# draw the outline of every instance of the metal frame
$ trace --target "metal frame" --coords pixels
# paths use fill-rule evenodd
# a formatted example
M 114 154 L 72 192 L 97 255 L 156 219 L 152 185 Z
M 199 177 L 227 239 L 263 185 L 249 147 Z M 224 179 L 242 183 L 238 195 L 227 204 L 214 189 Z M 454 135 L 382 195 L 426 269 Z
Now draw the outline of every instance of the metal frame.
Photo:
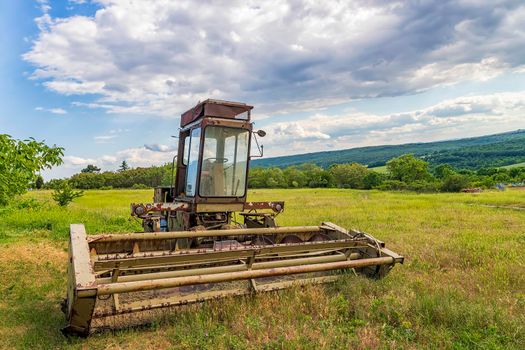
M 83 225 L 70 225 L 70 248 L 69 281 L 65 332 L 88 335 L 91 329 L 92 320 L 116 315 L 184 304 L 234 295 L 240 295 L 281 289 L 303 284 L 333 282 L 339 277 L 330 271 L 352 269 L 375 278 L 384 268 L 388 270 L 396 264 L 403 262 L 403 257 L 386 249 L 383 243 L 366 234 L 356 231 L 347 231 L 331 223 L 324 223 L 319 226 L 237 229 L 196 232 L 185 231 L 87 236 Z M 224 238 L 269 236 L 278 238 L 291 233 L 306 237 L 321 233 L 328 235 L 330 240 L 299 243 L 261 245 L 243 244 L 227 239 L 219 248 L 175 249 L 177 239 L 195 238 L 212 239 L 216 242 Z M 241 286 L 230 286 L 235 281 L 247 281 Z M 275 280 L 280 276 L 288 276 L 286 280 Z M 180 291 L 190 285 L 190 291 Z M 161 297 L 155 295 L 161 291 L 165 294 Z M 371 268 L 372 274 L 366 269 Z

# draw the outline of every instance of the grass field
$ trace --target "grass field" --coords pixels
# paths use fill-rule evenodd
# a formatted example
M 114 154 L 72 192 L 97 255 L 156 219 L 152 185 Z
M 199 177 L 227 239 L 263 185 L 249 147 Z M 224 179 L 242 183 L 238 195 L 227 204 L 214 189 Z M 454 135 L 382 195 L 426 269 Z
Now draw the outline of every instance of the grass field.
M 208 349 L 315 349 L 319 348 L 404 349 L 439 348 L 462 349 L 525 349 L 525 210 L 489 207 L 484 205 L 525 207 L 525 191 L 488 192 L 477 194 L 429 194 L 393 193 L 370 191 L 301 189 L 297 190 L 258 190 L 249 192 L 251 200 L 286 200 L 286 211 L 277 218 L 280 225 L 315 225 L 329 220 L 344 227 L 364 230 L 385 241 L 388 247 L 406 257 L 405 265 L 397 265 L 384 280 L 372 281 L 349 274 L 336 284 L 301 288 L 250 297 L 228 299 L 180 308 L 144 327 L 96 334 L 87 339 L 64 338 L 59 331 L 64 322 L 59 303 L 66 290 L 66 246 L 69 223 L 84 223 L 89 233 L 134 231 L 140 229 L 140 224 L 129 219 L 128 202 L 150 201 L 152 194 L 151 190 L 89 191 L 67 209 L 58 208 L 50 201 L 50 192 L 35 192 L 25 196 L 46 203 L 42 206 L 26 201 L 0 210 L 0 348 L 133 349 L 193 348 Z
M 375 167 L 369 169 L 375 171 L 379 173 L 385 174 L 389 171 L 388 170 L 386 165 L 383 166 Z
M 501 167 L 501 168 L 510 169 L 520 167 L 525 167 L 525 162 L 521 162 L 523 163 L 518 163 L 514 164 Z

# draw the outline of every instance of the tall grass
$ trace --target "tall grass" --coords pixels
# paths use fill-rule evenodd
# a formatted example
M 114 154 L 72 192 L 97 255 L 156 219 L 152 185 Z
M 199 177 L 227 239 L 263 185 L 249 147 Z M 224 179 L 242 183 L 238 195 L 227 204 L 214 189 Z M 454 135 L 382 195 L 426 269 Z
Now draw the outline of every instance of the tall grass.
M 65 294 L 68 224 L 75 222 L 85 223 L 88 233 L 138 231 L 141 224 L 129 219 L 129 202 L 150 201 L 152 194 L 147 190 L 88 191 L 67 209 L 60 209 L 50 201 L 50 194 L 44 191 L 30 193 L 23 201 L 0 212 L 0 348 L 154 349 L 161 348 L 259 349 L 376 348 L 525 349 L 525 211 L 483 206 L 487 204 L 525 206 L 525 191 L 490 192 L 478 194 L 420 194 L 328 189 L 322 190 L 298 189 L 294 190 L 256 190 L 250 192 L 250 200 L 286 200 L 285 210 L 278 218 L 279 225 L 316 225 L 323 221 L 331 221 L 341 226 L 366 231 L 385 241 L 388 247 L 406 257 L 406 264 L 395 267 L 384 280 L 372 281 L 349 274 L 335 284 L 302 288 L 248 297 L 235 298 L 178 308 L 143 327 L 96 334 L 88 339 L 64 338 L 59 331 L 64 322 L 58 303 Z M 34 197 L 40 204 L 28 201 Z

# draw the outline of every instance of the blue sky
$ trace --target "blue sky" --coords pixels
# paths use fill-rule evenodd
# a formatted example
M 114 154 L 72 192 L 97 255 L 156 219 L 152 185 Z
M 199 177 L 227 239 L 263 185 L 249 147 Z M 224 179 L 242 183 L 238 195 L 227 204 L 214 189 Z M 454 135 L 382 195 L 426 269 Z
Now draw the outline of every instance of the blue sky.
M 21 139 L 32 137 L 65 147 L 65 164 L 45 173 L 46 178 L 69 176 L 89 164 L 95 164 L 106 170 L 116 169 L 123 159 L 135 167 L 168 162 L 173 157 L 174 141 L 170 136 L 177 133 L 181 113 L 206 97 L 253 103 L 256 126 L 266 129 L 265 154 L 272 156 L 373 145 L 439 140 L 480 135 L 525 128 L 525 4 L 521 1 L 429 1 L 407 2 L 381 1 L 340 1 L 320 2 L 304 0 L 232 1 L 204 1 L 44 0 L 0 1 L 0 131 Z

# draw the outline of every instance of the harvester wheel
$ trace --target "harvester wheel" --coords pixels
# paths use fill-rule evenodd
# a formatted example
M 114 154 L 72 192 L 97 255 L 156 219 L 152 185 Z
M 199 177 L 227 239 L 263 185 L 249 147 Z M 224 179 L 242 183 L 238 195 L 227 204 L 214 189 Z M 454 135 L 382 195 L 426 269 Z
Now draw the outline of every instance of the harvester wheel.
M 355 269 L 356 273 L 372 279 L 380 279 L 386 276 L 395 264 L 389 265 L 383 265 L 369 266 Z M 371 254 L 371 250 L 369 250 L 366 255 L 367 258 L 372 258 L 381 257 L 375 251 Z
M 253 245 L 261 246 L 272 245 L 274 244 L 274 242 L 271 238 L 264 236 L 257 236 L 253 241 Z
M 288 244 L 303 243 L 303 240 L 296 235 L 287 235 L 282 239 L 280 243 L 283 244 Z
M 333 239 L 328 236 L 328 235 L 321 233 L 315 233 L 309 240 L 309 242 L 329 241 Z

